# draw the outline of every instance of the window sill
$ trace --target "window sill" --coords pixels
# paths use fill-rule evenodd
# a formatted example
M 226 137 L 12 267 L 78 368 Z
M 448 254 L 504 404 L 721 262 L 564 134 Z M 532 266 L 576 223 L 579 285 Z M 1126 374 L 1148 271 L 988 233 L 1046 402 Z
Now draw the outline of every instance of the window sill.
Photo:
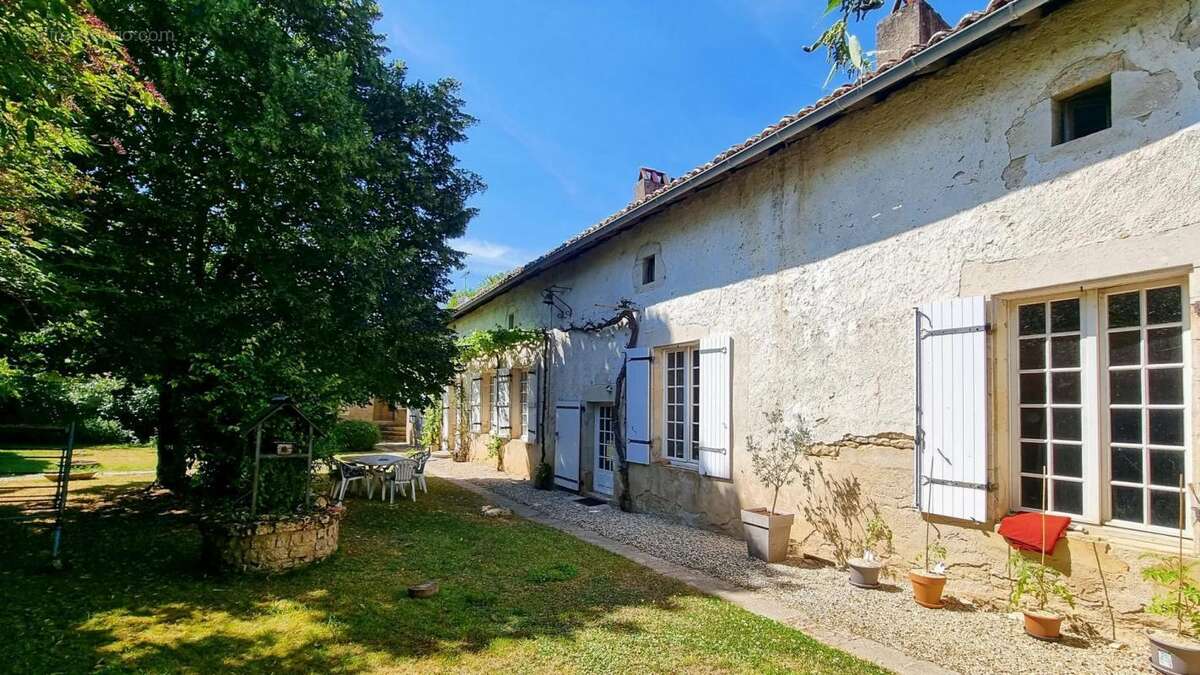
M 697 473 L 699 472 L 699 466 L 698 462 L 691 462 L 683 460 L 673 459 L 668 458 L 663 461 L 662 466 L 676 470 Z
M 1065 534 L 1066 539 L 1071 542 L 1088 543 L 1104 543 L 1135 552 L 1147 552 L 1165 554 L 1172 554 L 1178 551 L 1178 535 L 1167 534 L 1109 524 L 1104 525 L 1087 522 L 1081 522 L 1073 519 Z M 1185 533 L 1185 555 L 1192 556 L 1196 555 L 1195 542 L 1191 533 Z M 1008 514 L 1026 512 L 1023 510 L 1015 510 Z M 994 527 L 998 531 L 999 521 Z

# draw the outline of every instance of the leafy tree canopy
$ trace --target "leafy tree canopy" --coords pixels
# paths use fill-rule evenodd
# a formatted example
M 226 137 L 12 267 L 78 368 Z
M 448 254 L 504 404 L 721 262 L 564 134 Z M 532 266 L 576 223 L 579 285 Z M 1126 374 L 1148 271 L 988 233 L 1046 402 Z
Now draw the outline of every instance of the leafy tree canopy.
M 140 81 L 117 36 L 95 17 L 87 3 L 62 0 L 8 0 L 0 13 L 0 294 L 10 301 L 30 302 L 53 285 L 41 261 L 61 241 L 54 234 L 80 227 L 79 198 L 94 187 L 86 174 L 71 162 L 72 157 L 92 152 L 97 142 L 83 127 L 90 116 L 104 114 L 127 121 L 138 107 L 163 109 L 162 101 L 152 86 Z M 0 334 L 6 330 L 0 313 Z M 73 242 L 82 248 L 85 241 Z
M 803 48 L 808 53 L 824 48 L 831 68 L 826 84 L 839 72 L 853 79 L 865 72 L 871 67 L 870 56 L 864 52 L 859 38 L 848 29 L 851 21 L 860 22 L 872 12 L 883 7 L 886 0 L 828 0 L 825 14 L 839 17 L 810 45 Z M 896 0 L 897 7 L 901 0 Z
M 455 309 L 480 293 L 491 288 L 499 283 L 508 276 L 511 272 L 507 271 L 502 271 L 488 276 L 478 285 L 474 287 L 455 290 L 451 295 L 447 303 L 447 308 L 452 310 Z
M 365 0 L 99 0 L 96 12 L 118 31 L 161 38 L 127 41 L 132 59 L 168 101 L 173 111 L 140 110 L 132 121 L 109 116 L 95 122 L 93 134 L 118 141 L 82 165 L 103 188 L 87 206 L 83 232 L 62 238 L 62 250 L 87 240 L 94 254 L 85 259 L 61 254 L 52 261 L 69 290 L 22 339 L 51 360 L 158 386 L 160 482 L 182 488 L 187 461 L 200 460 L 206 487 L 229 491 L 241 483 L 236 462 L 244 450 L 238 427 L 274 393 L 287 393 L 310 412 L 330 419 L 338 406 L 375 397 L 418 404 L 451 378 L 456 347 L 447 323 L 448 274 L 461 260 L 446 239 L 461 235 L 473 213 L 465 200 L 482 187 L 477 177 L 459 167 L 452 151 L 471 123 L 451 79 L 429 84 L 408 81 L 404 65 L 387 61 L 381 36 L 373 31 L 379 8 Z

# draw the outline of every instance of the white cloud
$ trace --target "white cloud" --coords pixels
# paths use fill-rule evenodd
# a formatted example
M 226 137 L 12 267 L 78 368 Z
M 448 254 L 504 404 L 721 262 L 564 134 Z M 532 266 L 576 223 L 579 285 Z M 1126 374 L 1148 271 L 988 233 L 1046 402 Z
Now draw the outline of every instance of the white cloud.
M 468 237 L 464 237 L 450 241 L 451 246 L 467 255 L 465 263 L 469 272 L 479 272 L 488 273 L 511 270 L 527 262 L 534 257 L 532 253 L 505 244 Z

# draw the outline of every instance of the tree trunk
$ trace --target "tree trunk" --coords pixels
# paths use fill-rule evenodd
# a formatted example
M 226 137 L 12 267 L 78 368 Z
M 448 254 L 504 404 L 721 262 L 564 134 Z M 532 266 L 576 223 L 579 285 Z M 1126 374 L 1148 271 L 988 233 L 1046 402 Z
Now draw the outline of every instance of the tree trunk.
M 163 487 L 178 494 L 184 492 L 188 486 L 186 449 L 178 420 L 177 400 L 178 394 L 167 375 L 160 384 L 159 391 L 157 419 L 158 417 L 157 467 L 156 474 L 157 482 Z

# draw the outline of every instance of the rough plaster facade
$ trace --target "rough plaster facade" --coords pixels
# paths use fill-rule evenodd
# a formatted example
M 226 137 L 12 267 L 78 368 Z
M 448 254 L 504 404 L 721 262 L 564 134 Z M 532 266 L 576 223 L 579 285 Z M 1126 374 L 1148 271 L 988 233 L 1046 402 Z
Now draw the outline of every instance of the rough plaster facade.
M 780 501 L 798 513 L 792 537 L 801 552 L 831 559 L 845 542 L 831 541 L 857 525 L 824 515 L 841 508 L 877 505 L 897 536 L 892 563 L 901 571 L 916 554 L 926 527 L 913 506 L 913 307 L 919 303 L 980 294 L 989 298 L 989 473 L 997 488 L 989 493 L 989 524 L 934 523 L 950 552 L 951 595 L 999 602 L 1005 592 L 1006 543 L 993 530 L 1012 502 L 1008 312 L 1018 298 L 1093 285 L 1102 289 L 1152 274 L 1186 283 L 1191 303 L 1189 359 L 1200 361 L 1200 5 L 1186 0 L 1080 0 L 863 110 L 858 111 L 512 290 L 456 320 L 460 333 L 504 324 L 510 313 L 520 325 L 550 327 L 610 316 L 612 305 L 627 298 L 642 308 L 638 347 L 689 344 L 715 331 L 733 334 L 733 479 L 721 482 L 658 461 L 629 467 L 635 508 L 671 514 L 695 524 L 739 532 L 739 508 L 764 504 L 769 495 L 752 478 L 744 439 L 763 433 L 763 413 L 775 406 L 808 419 L 821 445 L 810 462 L 811 479 L 787 489 Z M 1109 621 L 1097 568 L 1103 568 L 1113 610 L 1123 630 L 1140 620 L 1151 590 L 1139 578 L 1141 552 L 1170 548 L 1169 537 L 1082 523 L 1053 557 L 1079 595 L 1081 615 L 1104 633 Z M 626 331 L 610 330 L 599 335 L 556 332 L 550 346 L 548 389 L 542 392 L 546 438 L 553 439 L 553 401 L 581 399 L 597 385 L 611 384 L 621 366 Z M 1068 143 L 1052 145 L 1055 100 L 1107 77 L 1111 77 L 1113 128 Z M 542 449 L 511 440 L 505 468 L 523 476 L 535 466 Z M 562 285 L 575 316 L 563 320 L 542 303 L 541 290 L 553 284 Z M 653 457 L 662 458 L 661 366 L 654 366 Z M 657 250 L 660 281 L 643 287 L 638 274 L 639 252 Z M 592 462 L 592 407 L 585 415 L 580 465 L 586 489 Z M 1195 417 L 1200 368 L 1191 367 L 1189 405 Z M 1189 427 L 1191 453 L 1199 446 L 1194 422 Z

